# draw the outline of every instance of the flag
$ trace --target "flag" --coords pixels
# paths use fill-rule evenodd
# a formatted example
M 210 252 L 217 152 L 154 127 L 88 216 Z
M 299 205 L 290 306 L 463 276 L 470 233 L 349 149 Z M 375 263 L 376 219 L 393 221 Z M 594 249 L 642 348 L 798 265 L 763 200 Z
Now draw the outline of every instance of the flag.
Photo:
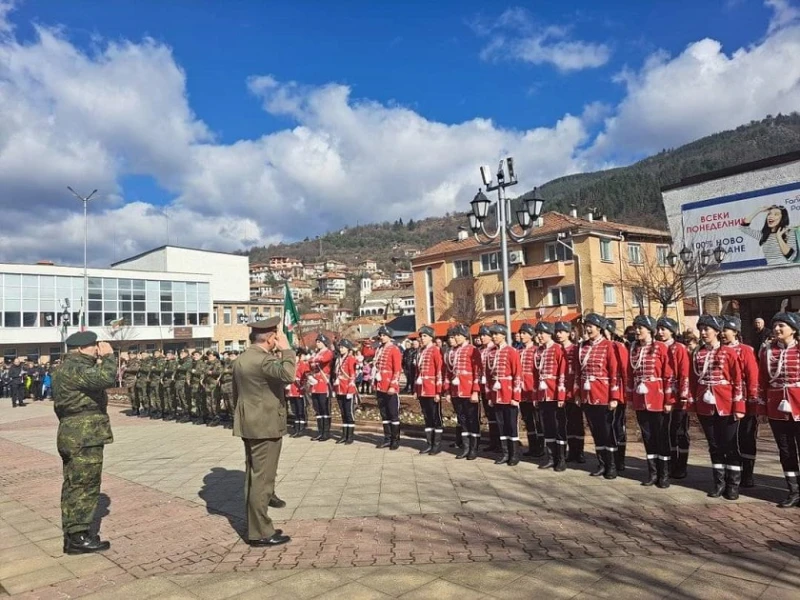
M 293 332 L 299 321 L 299 317 L 298 312 L 288 286 L 288 281 L 285 286 L 283 313 L 283 330 L 289 341 L 293 346 Z

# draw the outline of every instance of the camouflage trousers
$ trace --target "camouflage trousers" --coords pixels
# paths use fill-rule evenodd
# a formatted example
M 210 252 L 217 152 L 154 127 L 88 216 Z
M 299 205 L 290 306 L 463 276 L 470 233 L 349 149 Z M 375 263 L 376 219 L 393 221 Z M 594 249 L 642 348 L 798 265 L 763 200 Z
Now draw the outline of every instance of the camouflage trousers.
M 160 381 L 151 382 L 149 386 L 149 403 L 152 411 L 163 411 L 163 402 L 162 385 Z
M 214 387 L 212 388 L 207 388 L 205 391 L 206 404 L 207 414 L 213 418 L 219 417 L 220 398 L 219 387 Z
M 183 381 L 175 381 L 175 406 L 177 410 L 184 414 L 191 414 L 191 408 L 188 403 L 187 390 L 187 384 Z
M 84 532 L 90 530 L 98 504 L 100 494 L 104 446 L 100 445 L 59 451 L 62 459 L 63 467 L 63 479 L 61 499 L 62 527 L 64 534 L 70 534 Z
M 174 404 L 175 399 L 174 388 L 174 382 L 170 380 L 162 383 L 162 392 L 161 396 L 162 400 L 162 412 L 174 413 L 175 409 Z
M 229 383 L 222 383 L 220 389 L 221 389 L 222 401 L 224 408 L 229 416 L 233 416 L 235 408 L 233 392 L 233 383 L 231 382 Z
M 137 383 L 135 390 L 135 394 L 137 403 L 143 409 L 150 409 L 148 383 Z
M 127 381 L 123 381 L 123 384 L 126 389 L 126 391 L 132 410 L 136 411 L 139 405 L 137 401 L 136 394 L 135 382 Z
M 203 387 L 198 384 L 192 384 L 190 387 L 190 403 L 196 417 L 205 417 L 207 413 L 205 403 L 205 391 Z

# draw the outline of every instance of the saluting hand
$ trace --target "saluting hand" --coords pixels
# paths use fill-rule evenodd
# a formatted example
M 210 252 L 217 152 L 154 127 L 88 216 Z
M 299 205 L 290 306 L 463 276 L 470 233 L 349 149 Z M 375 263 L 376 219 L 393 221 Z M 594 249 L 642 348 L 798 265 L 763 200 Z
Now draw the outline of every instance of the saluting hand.
M 288 339 L 286 335 L 280 327 L 276 334 L 276 348 L 282 351 L 292 349 Z
M 113 348 L 109 343 L 104 341 L 100 341 L 97 345 L 98 353 L 101 356 L 106 356 L 113 353 Z

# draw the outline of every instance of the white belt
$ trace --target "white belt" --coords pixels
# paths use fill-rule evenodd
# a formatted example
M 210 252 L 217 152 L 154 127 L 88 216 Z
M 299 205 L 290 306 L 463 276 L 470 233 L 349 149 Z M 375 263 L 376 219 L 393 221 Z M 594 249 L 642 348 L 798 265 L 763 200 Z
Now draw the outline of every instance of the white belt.
M 721 380 L 718 382 L 711 383 L 707 382 L 705 382 L 701 380 L 698 385 L 703 385 L 709 387 L 715 386 L 718 385 L 731 385 L 729 384 L 731 383 L 726 380 Z

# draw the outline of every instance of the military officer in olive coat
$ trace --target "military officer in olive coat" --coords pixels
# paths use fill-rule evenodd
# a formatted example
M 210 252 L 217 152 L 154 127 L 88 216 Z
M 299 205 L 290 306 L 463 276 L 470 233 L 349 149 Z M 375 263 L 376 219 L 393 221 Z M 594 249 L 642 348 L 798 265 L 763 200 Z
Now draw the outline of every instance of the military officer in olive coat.
M 268 506 L 274 503 L 275 480 L 282 442 L 282 436 L 287 433 L 285 401 L 283 395 L 285 386 L 295 380 L 295 355 L 284 333 L 279 330 L 280 316 L 251 323 L 250 346 L 233 364 L 233 389 L 235 409 L 234 416 L 233 434 L 243 439 L 246 456 L 245 492 L 248 532 L 248 543 L 253 546 L 271 546 L 286 543 L 291 539 L 274 528 L 268 513 Z

